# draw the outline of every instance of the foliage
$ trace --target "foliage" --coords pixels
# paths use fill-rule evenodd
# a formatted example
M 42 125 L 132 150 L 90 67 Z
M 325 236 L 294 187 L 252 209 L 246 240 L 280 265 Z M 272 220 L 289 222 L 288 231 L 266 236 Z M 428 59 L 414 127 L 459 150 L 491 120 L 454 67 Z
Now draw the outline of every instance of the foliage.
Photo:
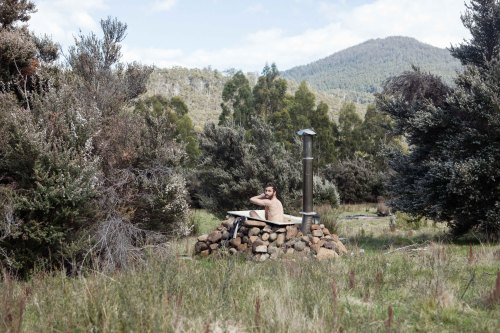
M 338 147 L 340 160 L 353 156 L 356 152 L 361 150 L 363 146 L 361 129 L 363 121 L 361 117 L 357 114 L 355 106 L 353 103 L 345 103 L 342 107 L 339 114 L 339 140 Z
M 473 38 L 468 45 L 454 49 L 456 54 L 468 67 L 455 81 L 456 87 L 448 87 L 438 78 L 415 69 L 387 81 L 383 94 L 376 98 L 379 108 L 391 116 L 395 122 L 394 132 L 404 133 L 410 146 L 409 154 L 392 151 L 390 164 L 396 173 L 391 183 L 392 203 L 396 208 L 415 215 L 422 215 L 437 221 L 447 221 L 455 234 L 462 234 L 472 229 L 480 230 L 493 239 L 499 237 L 500 229 L 499 219 L 500 177 L 500 125 L 499 108 L 500 56 L 498 47 L 493 48 L 495 53 L 488 62 L 488 49 L 482 46 L 498 43 L 498 25 L 493 36 L 486 30 L 474 30 Z M 470 11 L 465 16 L 473 18 L 473 27 L 491 26 L 481 20 L 491 22 L 491 18 L 480 13 L 498 12 L 500 6 L 497 1 L 472 1 Z M 471 58 L 467 50 L 483 50 L 482 63 L 476 64 L 477 57 Z M 495 40 L 484 41 L 491 38 Z
M 322 178 L 318 176 L 313 176 L 313 190 L 314 196 L 313 201 L 314 205 L 329 205 L 330 207 L 337 208 L 340 204 L 340 197 L 335 184 L 326 179 Z
M 178 169 L 187 160 L 185 148 L 194 143 L 190 151 L 195 159 L 197 144 L 189 140 L 194 134 L 185 106 L 180 99 L 170 99 L 169 114 L 147 109 L 143 112 L 132 112 L 129 107 L 137 96 L 145 91 L 145 84 L 151 68 L 135 64 L 120 64 L 120 42 L 124 39 L 126 25 L 113 18 L 100 21 L 104 37 L 79 35 L 69 52 L 67 68 L 49 68 L 55 54 L 49 39 L 32 37 L 26 28 L 4 27 L 0 29 L 0 45 L 2 49 L 0 67 L 2 86 L 0 93 L 0 197 L 5 205 L 0 211 L 0 265 L 14 272 L 25 275 L 38 265 L 50 268 L 62 264 L 74 270 L 87 257 L 102 259 L 111 268 L 124 268 L 128 261 L 123 256 L 137 254 L 143 244 L 165 240 L 158 233 L 167 234 L 184 233 L 188 209 L 186 184 Z M 12 65 L 32 64 L 34 60 L 38 61 L 32 72 L 12 73 Z M 47 83 L 40 89 L 17 89 L 32 78 Z M 16 5 L 17 1 L 7 1 L 0 6 L 0 15 L 7 5 Z M 19 12 L 19 19 L 28 18 Z
M 169 100 L 163 96 L 159 95 L 147 97 L 142 98 L 135 103 L 135 112 L 147 117 L 152 125 L 154 119 L 164 122 L 167 127 L 163 129 L 173 132 L 170 137 L 175 138 L 177 142 L 183 146 L 187 154 L 186 158 L 181 159 L 181 164 L 191 167 L 195 165 L 200 154 L 198 139 L 192 121 L 188 114 L 189 110 L 183 100 L 179 97 L 174 97 Z
M 499 52 L 500 44 L 499 34 L 500 30 L 500 6 L 497 0 L 471 0 L 469 4 L 466 3 L 466 12 L 461 17 L 463 24 L 470 32 L 472 37 L 470 41 L 459 45 L 450 49 L 452 55 L 456 58 L 460 60 L 463 65 L 473 65 L 483 67 L 495 59 Z
M 338 126 L 335 122 L 331 120 L 328 114 L 329 110 L 328 105 L 323 102 L 319 102 L 310 119 L 311 127 L 315 130 L 316 134 L 313 144 L 314 144 L 314 153 L 317 158 L 317 165 L 319 169 L 339 158 L 338 146 L 339 138 L 339 131 Z
M 257 118 L 253 119 L 254 126 L 246 138 L 244 128 L 234 127 L 217 127 L 213 124 L 207 124 L 201 138 L 202 164 L 199 170 L 199 176 L 201 188 L 199 194 L 201 205 L 219 216 L 230 210 L 248 210 L 250 197 L 262 192 L 264 184 L 268 182 L 274 182 L 278 188 L 278 196 L 286 209 L 291 209 L 295 200 L 299 194 L 301 175 L 301 164 L 280 145 L 274 141 L 273 134 L 269 127 Z
M 233 123 L 246 128 L 250 126 L 250 119 L 254 112 L 252 91 L 248 80 L 242 71 L 237 71 L 232 77 L 224 86 L 224 89 L 222 93 L 222 97 L 223 103 L 221 103 L 222 110 L 223 110 L 219 118 L 219 125 L 228 125 Z
M 68 63 L 74 74 L 82 79 L 78 83 L 79 89 L 86 99 L 94 99 L 97 107 L 105 117 L 118 113 L 129 101 L 137 97 L 146 90 L 146 82 L 153 68 L 141 66 L 135 63 L 125 65 L 118 62 L 121 56 L 121 43 L 125 37 L 127 25 L 114 18 L 109 17 L 100 22 L 103 34 L 101 39 L 94 32 L 87 36 L 82 34 L 75 38 L 75 45 L 69 48 Z
M 326 179 L 335 183 L 339 192 L 343 203 L 349 203 L 372 202 L 376 201 L 376 197 L 384 194 L 384 191 L 386 179 L 385 172 L 377 170 L 373 162 L 357 156 L 353 158 L 348 158 L 327 166 L 324 171 Z
M 287 90 L 287 81 L 279 77 L 279 72 L 275 63 L 270 66 L 266 65 L 263 70 L 262 75 L 258 78 L 257 82 L 252 91 L 254 106 L 256 114 L 263 118 L 266 122 L 270 116 L 278 112 L 284 108 L 285 98 Z
M 36 11 L 34 3 L 26 0 L 8 0 L 0 2 L 0 93 L 14 93 L 20 102 L 22 102 L 25 108 L 29 109 L 32 101 L 33 94 L 40 94 L 47 90 L 49 85 L 49 80 L 42 69 L 42 65 L 47 69 L 52 62 L 58 57 L 58 46 L 51 41 L 48 37 L 37 37 L 30 33 L 26 26 L 16 24 L 19 22 L 25 22 L 29 20 L 30 14 Z
M 0 5 L 0 22 L 3 28 L 1 29 L 12 28 L 14 24 L 18 21 L 23 22 L 27 22 L 30 18 L 30 14 L 36 12 L 34 3 L 28 0 L 4 0 Z

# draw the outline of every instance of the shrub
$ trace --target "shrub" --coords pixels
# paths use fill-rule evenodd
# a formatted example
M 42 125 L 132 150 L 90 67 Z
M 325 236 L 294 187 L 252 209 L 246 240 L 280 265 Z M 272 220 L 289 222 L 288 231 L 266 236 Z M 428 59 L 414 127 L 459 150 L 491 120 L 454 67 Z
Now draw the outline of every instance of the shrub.
M 254 127 L 247 134 L 243 128 L 216 126 L 212 124 L 206 125 L 201 137 L 202 163 L 199 168 L 198 177 L 200 181 L 200 189 L 198 195 L 201 206 L 220 216 L 224 215 L 226 210 L 246 210 L 251 206 L 249 198 L 263 192 L 264 183 L 273 182 L 278 186 L 278 197 L 283 203 L 285 210 L 293 209 L 295 203 L 300 194 L 301 184 L 301 166 L 299 160 L 295 158 L 280 145 L 274 141 L 273 134 L 269 126 L 254 118 Z
M 386 177 L 384 173 L 377 171 L 372 162 L 363 159 L 359 157 L 339 161 L 338 163 L 327 166 L 324 171 L 326 179 L 335 183 L 337 186 L 342 202 L 347 203 L 374 202 L 377 196 L 382 195 L 384 191 Z
M 322 178 L 318 176 L 313 176 L 313 191 L 314 195 L 313 200 L 314 205 L 328 204 L 332 207 L 338 207 L 340 204 L 340 197 L 336 187 L 333 183 L 326 179 Z

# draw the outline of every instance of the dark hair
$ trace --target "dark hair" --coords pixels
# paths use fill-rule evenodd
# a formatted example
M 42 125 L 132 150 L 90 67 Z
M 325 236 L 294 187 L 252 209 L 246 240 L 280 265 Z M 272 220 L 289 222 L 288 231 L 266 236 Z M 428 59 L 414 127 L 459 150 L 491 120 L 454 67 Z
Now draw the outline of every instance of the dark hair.
M 271 182 L 268 182 L 264 187 L 264 189 L 270 187 L 272 187 L 275 193 L 276 191 L 277 193 L 277 188 L 275 184 Z

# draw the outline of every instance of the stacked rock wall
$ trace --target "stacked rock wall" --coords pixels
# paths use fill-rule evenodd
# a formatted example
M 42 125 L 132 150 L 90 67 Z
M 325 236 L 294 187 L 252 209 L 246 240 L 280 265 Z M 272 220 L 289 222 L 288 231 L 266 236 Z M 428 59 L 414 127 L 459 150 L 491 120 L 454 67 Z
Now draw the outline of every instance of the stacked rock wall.
M 225 221 L 215 230 L 209 234 L 199 236 L 195 246 L 195 255 L 206 256 L 225 251 L 231 254 L 243 253 L 258 261 L 264 261 L 268 259 L 277 259 L 285 255 L 296 255 L 315 258 L 319 260 L 334 258 L 347 254 L 347 249 L 336 234 L 332 234 L 324 225 L 312 224 L 310 235 L 303 235 L 297 225 L 282 226 L 278 226 L 259 221 L 247 219 L 237 231 L 236 237 L 232 238 L 232 232 L 234 228 L 235 219 L 232 218 Z

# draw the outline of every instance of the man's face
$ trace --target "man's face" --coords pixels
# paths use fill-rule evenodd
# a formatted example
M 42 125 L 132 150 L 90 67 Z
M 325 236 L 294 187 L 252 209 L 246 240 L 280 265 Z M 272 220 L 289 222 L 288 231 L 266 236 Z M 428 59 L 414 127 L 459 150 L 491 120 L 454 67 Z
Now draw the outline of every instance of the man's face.
M 268 199 L 273 199 L 273 198 L 275 194 L 275 190 L 274 192 L 273 187 L 266 187 L 265 190 L 265 197 Z

